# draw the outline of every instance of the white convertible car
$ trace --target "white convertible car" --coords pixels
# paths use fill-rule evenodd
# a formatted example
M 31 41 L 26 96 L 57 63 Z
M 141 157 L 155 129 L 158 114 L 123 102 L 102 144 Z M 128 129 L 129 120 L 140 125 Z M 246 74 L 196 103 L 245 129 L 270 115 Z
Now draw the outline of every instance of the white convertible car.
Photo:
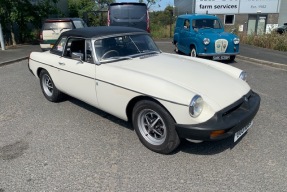
M 126 121 L 131 121 L 140 141 L 148 148 L 156 152 L 166 154 L 171 152 L 178 147 L 181 138 L 196 142 L 218 140 L 233 136 L 235 142 L 249 129 L 260 106 L 260 96 L 252 91 L 246 81 L 246 72 L 228 65 L 212 61 L 161 52 L 148 33 L 139 29 L 124 27 L 93 27 L 72 30 L 63 32 L 52 49 L 46 52 L 31 52 L 29 60 L 29 69 L 40 81 L 41 88 L 44 95 L 49 101 L 56 102 L 62 99 L 64 94 L 74 97 Z

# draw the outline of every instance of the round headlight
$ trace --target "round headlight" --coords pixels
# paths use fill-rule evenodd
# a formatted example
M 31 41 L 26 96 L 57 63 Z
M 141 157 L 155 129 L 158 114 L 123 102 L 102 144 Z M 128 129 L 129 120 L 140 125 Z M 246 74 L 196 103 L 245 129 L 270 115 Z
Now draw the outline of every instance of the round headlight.
M 242 71 L 239 77 L 241 79 L 245 81 L 247 81 L 247 73 L 244 71 Z
M 189 112 L 192 117 L 198 117 L 201 113 L 203 109 L 203 105 L 204 103 L 202 97 L 198 95 L 195 95 L 192 99 L 189 106 Z
M 240 40 L 239 38 L 234 38 L 233 40 L 234 44 L 239 44 Z
M 208 45 L 210 43 L 210 39 L 208 38 L 204 38 L 203 40 L 203 44 L 206 45 Z

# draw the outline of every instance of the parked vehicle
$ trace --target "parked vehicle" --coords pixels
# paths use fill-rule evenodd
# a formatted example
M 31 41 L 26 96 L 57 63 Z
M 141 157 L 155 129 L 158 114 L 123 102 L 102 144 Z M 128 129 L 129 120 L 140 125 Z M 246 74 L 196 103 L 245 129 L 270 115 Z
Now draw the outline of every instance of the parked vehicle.
M 277 27 L 275 30 L 277 33 L 282 34 L 287 32 L 287 23 L 284 23 L 284 25 Z
M 53 19 L 46 19 L 43 24 L 42 29 L 40 36 L 40 46 L 43 51 L 45 51 L 51 49 L 58 38 L 62 32 L 73 29 L 87 27 L 87 26 L 83 20 L 79 18 L 57 18 Z
M 173 39 L 173 43 L 175 46 L 175 51 L 178 52 L 179 51 L 183 53 L 192 57 L 199 57 L 210 58 L 214 60 L 234 60 L 237 54 L 239 54 L 239 37 L 232 33 L 224 32 L 224 29 L 218 17 L 211 15 L 199 15 L 195 14 L 193 15 L 182 15 L 177 18 L 175 30 Z
M 233 136 L 235 143 L 249 129 L 259 108 L 260 102 L 260 96 L 252 91 L 246 81 L 246 72 L 228 65 L 212 61 L 161 52 L 147 32 L 136 28 L 104 26 L 78 29 L 63 32 L 52 49 L 47 52 L 32 52 L 29 59 L 29 69 L 40 80 L 40 84 L 43 94 L 49 101 L 56 102 L 62 99 L 64 93 L 76 98 L 126 121 L 131 121 L 140 141 L 148 148 L 156 152 L 165 154 L 173 151 L 180 144 L 180 138 L 185 138 L 194 141 L 210 141 L 222 139 Z
M 147 6 L 145 3 L 131 3 L 125 2 L 127 3 L 112 3 L 109 5 L 108 14 L 108 26 L 124 26 L 133 27 L 145 30 L 149 32 L 150 32 L 149 17 Z

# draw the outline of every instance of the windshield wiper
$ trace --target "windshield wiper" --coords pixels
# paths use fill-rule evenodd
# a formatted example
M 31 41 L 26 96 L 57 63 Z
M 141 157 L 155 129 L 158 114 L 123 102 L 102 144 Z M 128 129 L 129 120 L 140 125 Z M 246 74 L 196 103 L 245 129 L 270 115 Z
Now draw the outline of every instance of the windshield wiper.
M 125 60 L 134 59 L 132 57 L 128 56 L 118 56 L 114 57 L 110 57 L 107 59 L 114 59 Z
M 142 53 L 155 54 L 155 53 L 158 54 L 161 52 L 159 51 L 154 51 L 148 50 L 144 50 L 140 52 Z

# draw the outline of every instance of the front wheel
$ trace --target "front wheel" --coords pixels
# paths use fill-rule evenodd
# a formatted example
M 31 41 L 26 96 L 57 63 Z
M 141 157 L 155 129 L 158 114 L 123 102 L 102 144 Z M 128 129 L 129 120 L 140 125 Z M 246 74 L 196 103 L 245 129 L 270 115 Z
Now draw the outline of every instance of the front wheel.
M 141 101 L 136 104 L 133 110 L 133 117 L 132 115 L 133 126 L 142 144 L 151 150 L 163 154 L 167 154 L 173 151 L 180 144 L 180 140 L 175 129 L 175 124 L 173 119 L 167 111 L 163 107 L 156 103 L 151 101 Z
M 57 102 L 61 100 L 63 96 L 63 95 L 56 87 L 53 82 L 51 77 L 47 71 L 43 69 L 40 73 L 40 83 L 42 91 L 47 100 L 51 101 L 52 102 Z
M 236 56 L 234 55 L 232 56 L 230 56 L 230 61 L 233 62 L 235 60 Z
M 190 56 L 193 57 L 197 57 L 197 55 L 195 47 L 191 47 L 191 49 Z
M 178 53 L 179 53 L 178 44 L 178 42 L 177 42 L 173 45 L 175 45 L 175 52 Z

